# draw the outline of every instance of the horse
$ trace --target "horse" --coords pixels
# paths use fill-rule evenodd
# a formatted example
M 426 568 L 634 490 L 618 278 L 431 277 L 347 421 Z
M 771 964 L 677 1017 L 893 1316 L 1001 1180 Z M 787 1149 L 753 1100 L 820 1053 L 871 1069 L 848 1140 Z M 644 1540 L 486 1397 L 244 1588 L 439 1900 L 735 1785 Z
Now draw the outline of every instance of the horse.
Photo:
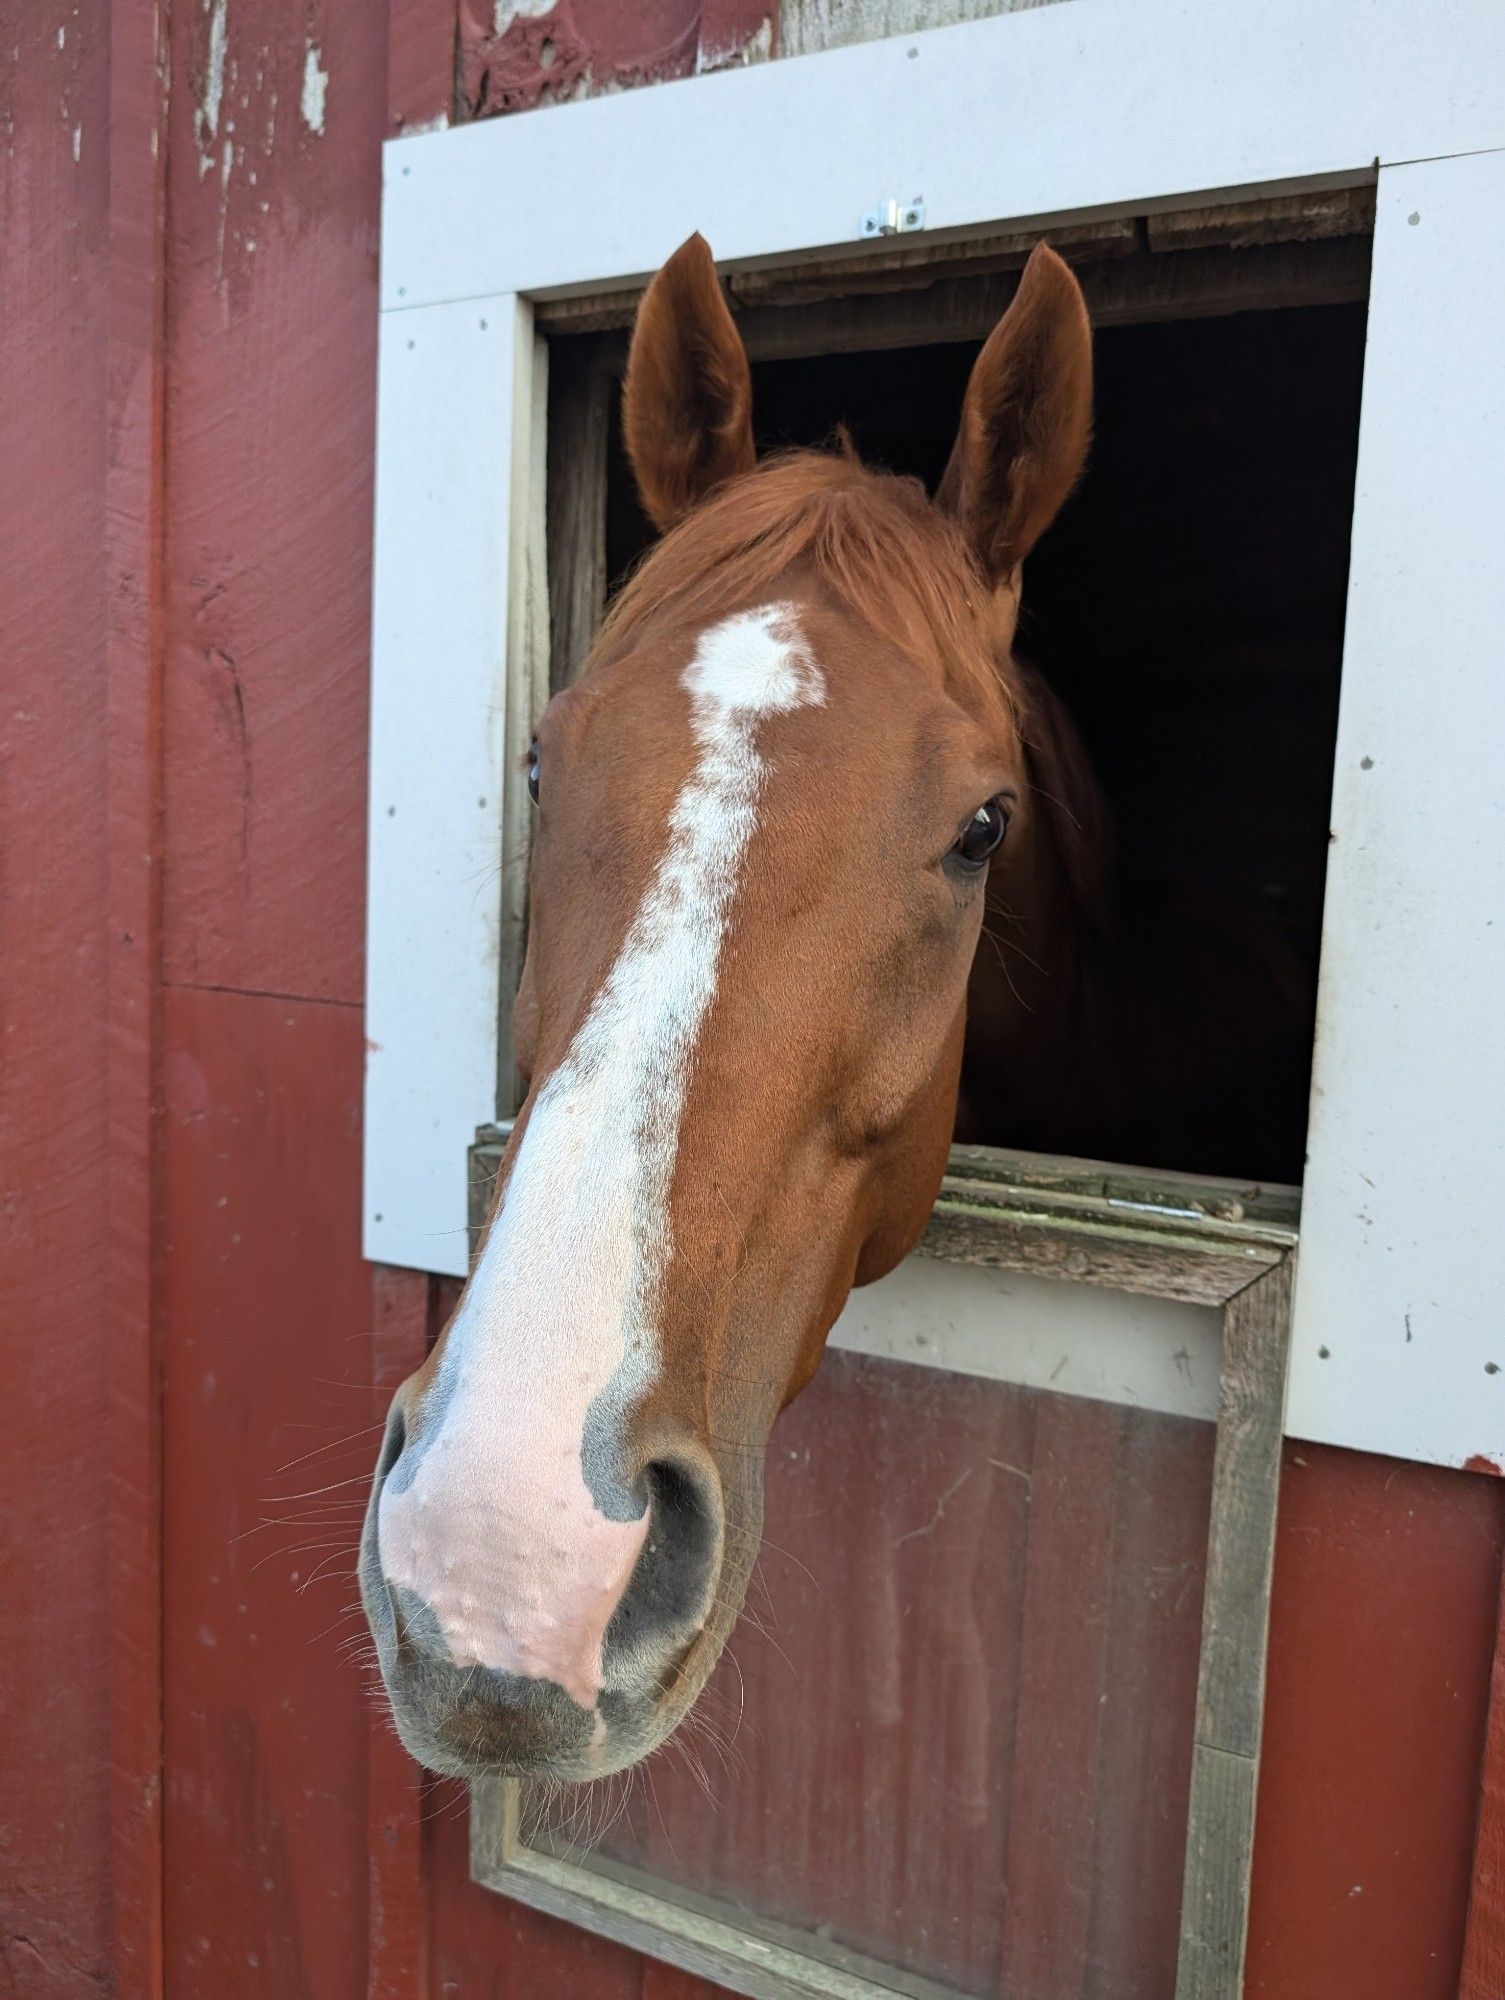
M 763 1455 L 773 1419 L 810 1379 L 851 1287 L 881 1278 L 913 1248 L 935 1200 L 955 1126 L 969 1012 L 1022 1090 L 1042 1048 L 1082 1031 L 1078 995 L 1106 898 L 1102 807 L 1066 714 L 1013 652 L 1024 561 L 1079 479 L 1091 426 L 1091 335 L 1081 290 L 1064 261 L 1041 244 L 970 374 L 953 453 L 936 497 L 841 450 L 755 457 L 750 366 L 704 240 L 692 236 L 654 277 L 637 311 L 624 386 L 624 438 L 644 508 L 662 536 L 614 600 L 584 670 L 540 718 L 525 772 L 535 807 L 527 949 L 514 1017 L 523 1095 L 470 1279 L 429 1360 L 395 1393 L 371 1488 L 359 1558 L 362 1597 L 400 1736 L 437 1772 L 593 1780 L 648 1755 L 689 1711 L 738 1615 L 760 1538 Z

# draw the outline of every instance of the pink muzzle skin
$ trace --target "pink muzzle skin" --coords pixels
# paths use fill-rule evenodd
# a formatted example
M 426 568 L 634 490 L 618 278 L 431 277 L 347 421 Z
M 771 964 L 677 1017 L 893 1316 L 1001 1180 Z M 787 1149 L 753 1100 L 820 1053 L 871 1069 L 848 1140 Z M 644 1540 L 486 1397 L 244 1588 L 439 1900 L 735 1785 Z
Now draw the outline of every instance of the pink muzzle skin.
M 387 1582 L 412 1592 L 430 1608 L 453 1662 L 556 1683 L 583 1709 L 594 1709 L 602 1690 L 604 1637 L 648 1536 L 648 1510 L 636 1521 L 611 1520 L 600 1511 L 581 1474 L 579 1431 L 562 1437 L 551 1427 L 515 1438 L 505 1466 L 468 1436 L 462 1412 L 452 1405 L 404 1491 L 383 1490 L 378 1511 L 378 1550 Z

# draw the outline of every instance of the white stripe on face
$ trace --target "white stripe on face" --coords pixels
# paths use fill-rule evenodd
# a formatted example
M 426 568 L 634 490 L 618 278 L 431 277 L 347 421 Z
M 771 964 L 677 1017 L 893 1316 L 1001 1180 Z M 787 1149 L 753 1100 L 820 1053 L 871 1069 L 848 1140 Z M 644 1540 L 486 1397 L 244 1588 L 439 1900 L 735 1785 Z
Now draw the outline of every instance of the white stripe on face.
M 824 680 L 803 643 L 792 607 L 777 604 L 727 619 L 703 634 L 684 676 L 698 758 L 671 812 L 666 849 L 620 951 L 565 1057 L 538 1092 L 513 1163 L 505 1198 L 449 1335 L 435 1383 L 379 1501 L 379 1552 L 387 1581 L 415 1592 L 431 1608 L 454 1661 L 554 1680 L 585 1708 L 600 1696 L 604 1634 L 647 1536 L 648 1514 L 621 1481 L 627 1414 L 658 1376 L 658 1299 L 671 1254 L 667 1211 L 688 1073 L 716 984 L 720 954 L 766 768 L 755 741 L 763 718 L 824 700 Z

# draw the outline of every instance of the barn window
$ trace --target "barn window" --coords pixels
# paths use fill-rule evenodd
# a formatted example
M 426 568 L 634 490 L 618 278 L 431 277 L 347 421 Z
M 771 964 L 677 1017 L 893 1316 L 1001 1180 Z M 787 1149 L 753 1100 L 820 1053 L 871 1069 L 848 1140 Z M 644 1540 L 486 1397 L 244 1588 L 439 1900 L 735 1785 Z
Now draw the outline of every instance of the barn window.
M 918 1258 L 847 1309 L 826 1374 L 774 1438 L 766 1577 L 774 1615 L 797 1619 L 808 1568 L 831 1562 L 822 1592 L 908 1593 L 886 1655 L 857 1615 L 840 1636 L 862 1698 L 803 1737 L 778 1657 L 749 1697 L 767 1732 L 729 1822 L 713 1826 L 688 1778 L 578 1852 L 575 1826 L 541 1823 L 511 1786 L 479 1787 L 473 1827 L 478 1878 L 755 1995 L 1012 1992 L 1239 1991 L 1288 1331 L 1294 1434 L 1449 1464 L 1505 1454 L 1488 1299 L 1504 1303 L 1487 1164 L 1505 1099 L 1458 1055 L 1497 1044 L 1500 746 L 1494 604 L 1499 514 L 1505 138 L 1494 84 L 1505 24 L 1427 22 L 1384 0 L 1358 43 L 1343 9 L 1271 6 L 1243 23 L 1153 0 L 1134 10 L 1046 8 L 398 143 L 387 152 L 373 710 L 366 1246 L 374 1258 L 459 1273 L 465 1267 L 464 1155 L 484 1193 L 514 1098 L 507 1006 L 521 956 L 527 807 L 515 772 L 535 711 L 580 662 L 605 600 L 642 539 L 612 426 L 634 290 L 693 228 L 726 260 L 768 441 L 815 441 L 844 419 L 868 456 L 932 478 L 951 433 L 968 358 L 1002 310 L 1028 242 L 1050 235 L 1081 275 L 1098 329 L 1099 439 L 1087 481 L 1029 567 L 1023 642 L 1076 714 L 1116 813 L 1125 891 L 1236 918 L 1248 980 L 1160 958 L 1165 1032 L 1219 1082 L 1219 1110 L 1190 1140 L 1143 1106 L 1101 1145 L 1041 1115 L 1026 1132 L 974 1121 L 958 1146 Z M 838 1799 L 807 1877 L 791 1866 L 776 1802 L 803 1773 Z M 914 1483 L 863 1505 L 857 1433 L 912 1451 Z M 875 200 L 924 192 L 925 229 L 872 249 L 858 225 Z M 795 1667 L 826 1674 L 816 1621 L 802 1621 Z M 1017 1919 L 964 1890 L 969 1852 Z M 994 1761 L 991 1788 L 953 1755 L 969 1741 Z M 1317 1086 L 1305 1117 L 1320 929 Z M 931 1921 L 893 1899 L 920 1883 Z M 1136 1164 L 1084 1169 L 1081 1150 Z M 1238 1058 L 1274 1039 L 1241 1084 Z
M 1362 371 L 1372 193 L 1356 190 L 1066 229 L 1061 244 L 1083 279 L 1096 322 L 1096 436 L 1086 480 L 1028 565 L 1020 651 L 1044 672 L 1080 727 L 1114 822 L 1114 994 L 1126 1013 L 1119 1064 L 1135 1076 L 1106 1081 L 1102 1104 L 1065 1103 L 1061 1092 L 999 1106 L 982 1046 L 963 1079 L 961 1139 L 1204 1173 L 1294 1183 L 1302 1179 Z M 763 447 L 826 444 L 843 425 L 867 461 L 937 484 L 977 347 L 1006 305 L 1027 244 L 1016 238 L 948 260 L 906 249 L 862 270 L 734 277 Z M 564 302 L 539 314 L 550 331 L 550 581 L 556 686 L 579 665 L 605 600 L 651 540 L 621 444 L 618 394 L 628 335 L 619 327 L 572 330 L 631 310 L 621 298 Z
M 1153 1095 L 1110 1135 L 1051 1119 L 964 1127 L 917 1267 L 848 1306 L 819 1380 L 774 1431 L 761 1592 L 686 1737 L 650 1776 L 564 1809 L 509 1787 L 476 1809 L 485 1880 L 672 1954 L 688 1924 L 726 1982 L 745 1988 L 760 1951 L 855 1981 L 852 1991 L 969 1995 L 1075 1988 L 1089 1960 L 1105 1994 L 1168 1990 L 1200 1942 L 1184 1877 L 1188 1818 L 1208 1770 L 1193 1771 L 1203 1634 L 1209 1518 L 1240 1545 L 1259 1534 L 1216 1478 L 1221 1306 L 1292 1244 L 1301 1175 L 1354 476 L 1373 196 L 1362 189 L 1092 225 L 1065 233 L 1097 320 L 1098 409 L 1093 469 L 1026 572 L 1026 651 L 1070 702 L 1120 821 L 1122 892 L 1163 926 L 1141 949 L 1154 983 L 1144 1021 L 1179 1065 L 1232 1081 L 1197 1086 L 1219 1109 L 1184 1141 Z M 843 424 L 866 460 L 937 483 L 978 346 L 1005 306 L 1032 238 L 1011 236 L 949 258 L 907 249 L 843 268 L 732 277 L 764 447 L 822 444 Z M 612 591 L 651 541 L 622 445 L 619 408 L 633 300 L 617 294 L 540 309 L 549 344 L 547 553 L 555 688 L 579 669 Z M 1218 913 L 1211 963 L 1164 949 L 1187 909 Z M 1112 1155 L 1153 1171 L 1087 1170 L 1060 1155 Z M 1276 1321 L 1261 1360 L 1280 1379 L 1285 1333 Z M 1089 1281 L 1070 1294 L 1045 1279 L 1064 1272 Z

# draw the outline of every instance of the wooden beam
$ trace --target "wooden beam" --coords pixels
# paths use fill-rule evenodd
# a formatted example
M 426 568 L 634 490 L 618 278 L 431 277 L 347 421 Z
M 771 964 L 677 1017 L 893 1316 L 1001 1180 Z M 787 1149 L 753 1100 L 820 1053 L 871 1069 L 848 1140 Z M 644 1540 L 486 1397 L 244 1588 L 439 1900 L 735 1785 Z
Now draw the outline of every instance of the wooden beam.
M 1346 238 L 1333 242 L 1284 244 L 1247 249 L 1217 246 L 1158 256 L 1150 252 L 1081 268 L 1078 274 L 1095 328 L 1226 316 L 1243 312 L 1355 302 L 1368 296 L 1369 252 L 1367 238 Z M 941 279 L 925 290 L 873 296 L 854 294 L 813 305 L 753 308 L 740 314 L 738 322 L 752 360 L 793 359 L 811 355 L 982 341 L 1012 300 L 1018 274 L 1011 271 Z
M 1269 1615 L 1295 1258 L 1293 1253 L 1229 1302 L 1225 1310 L 1219 1415 L 1204 1596 L 1195 1745 L 1188 1824 L 1176 2000 L 1242 2000 Z
M 1355 197 L 1372 206 L 1372 189 L 1334 194 L 1310 237 L 1285 236 L 1263 202 L 1152 219 L 1058 229 L 1048 236 L 1076 269 L 1096 325 L 1109 326 L 1359 300 L 1367 296 L 1371 242 Z M 750 355 L 756 360 L 982 339 L 1006 307 L 1035 236 L 1011 235 L 890 252 L 881 267 L 834 259 L 777 270 L 734 274 L 727 289 Z M 552 336 L 606 332 L 630 326 L 642 291 L 637 289 L 538 302 L 538 324 Z
M 1286 1257 L 1296 1241 L 1300 1194 L 1285 1187 L 1166 1174 L 975 1146 L 953 1147 L 948 1169 L 917 1253 L 938 1260 L 1038 1275 L 1193 1303 L 1220 1306 Z M 510 1126 L 482 1127 L 470 1155 L 471 1241 L 475 1246 Z
M 517 1822 L 515 1788 L 508 1781 L 484 1780 L 472 1787 L 471 1854 L 472 1879 L 523 1904 L 630 1947 L 750 2000 L 963 2000 L 954 1990 L 771 1920 L 750 1918 L 741 1910 L 685 1889 L 661 1895 L 640 1872 L 596 1855 L 586 1862 L 521 1844 Z

